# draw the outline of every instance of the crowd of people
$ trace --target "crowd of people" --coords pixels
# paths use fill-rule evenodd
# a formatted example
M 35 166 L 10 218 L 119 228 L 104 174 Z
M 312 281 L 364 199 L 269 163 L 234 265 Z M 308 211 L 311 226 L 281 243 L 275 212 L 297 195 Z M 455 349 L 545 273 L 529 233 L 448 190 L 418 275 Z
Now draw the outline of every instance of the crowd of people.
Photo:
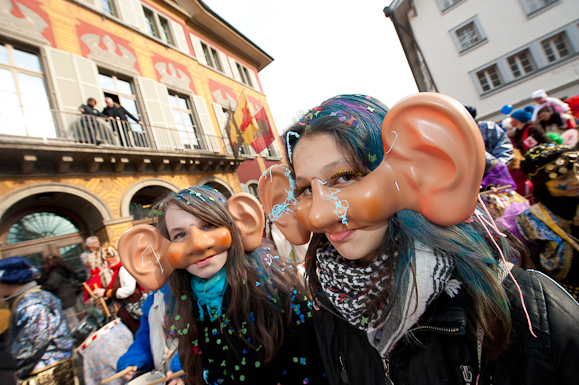
M 79 318 L 69 297 L 76 292 L 75 275 L 57 255 L 46 259 L 45 275 L 40 279 L 26 258 L 14 257 L 0 260 L 0 294 L 9 305 L 10 326 L 5 329 L 0 379 L 9 378 L 11 369 L 24 384 L 71 384 L 74 374 L 86 384 L 123 384 L 138 378 L 165 381 L 170 384 L 440 384 L 444 383 L 501 384 L 574 383 L 578 370 L 573 363 L 579 351 L 579 238 L 579 169 L 576 126 L 569 107 L 540 90 L 532 94 L 537 105 L 512 112 L 503 122 L 476 121 L 476 109 L 440 94 L 422 93 L 405 98 L 390 109 L 374 98 L 363 95 L 338 95 L 311 109 L 285 132 L 286 162 L 264 171 L 259 184 L 259 199 L 241 192 L 228 199 L 211 188 L 192 187 L 160 197 L 152 206 L 152 225 L 141 224 L 126 232 L 117 244 L 101 244 L 96 236 L 86 239 L 87 251 L 81 255 L 88 277 L 84 285 L 84 311 Z M 73 371 L 73 349 L 82 355 L 83 373 Z

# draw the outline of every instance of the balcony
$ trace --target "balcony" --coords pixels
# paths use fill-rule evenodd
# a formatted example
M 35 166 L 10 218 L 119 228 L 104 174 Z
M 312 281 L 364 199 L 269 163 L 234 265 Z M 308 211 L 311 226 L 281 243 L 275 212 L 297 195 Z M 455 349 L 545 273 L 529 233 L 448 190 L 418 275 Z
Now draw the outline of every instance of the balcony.
M 231 153 L 230 144 L 225 142 L 222 137 L 207 135 L 194 126 L 185 126 L 177 128 L 159 127 L 66 112 L 52 110 L 22 117 L 11 114 L 0 114 L 0 177 L 25 175 L 124 173 L 144 172 L 149 173 L 183 172 L 234 172 L 243 159 L 235 159 Z

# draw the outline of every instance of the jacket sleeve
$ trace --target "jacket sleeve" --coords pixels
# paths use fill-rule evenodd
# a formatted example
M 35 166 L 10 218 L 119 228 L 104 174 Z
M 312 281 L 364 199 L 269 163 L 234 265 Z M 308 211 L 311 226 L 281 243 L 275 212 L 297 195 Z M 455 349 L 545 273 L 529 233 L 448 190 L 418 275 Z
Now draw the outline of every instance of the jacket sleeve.
M 505 131 L 501 130 L 497 126 L 497 142 L 492 150 L 492 154 L 499 160 L 506 164 L 508 164 L 513 159 L 514 155 L 513 146 Z
M 148 371 L 154 367 L 154 363 L 150 345 L 149 325 L 148 318 L 149 312 L 154 300 L 154 292 L 152 292 L 145 301 L 142 308 L 143 314 L 141 318 L 141 322 L 140 327 L 135 335 L 135 339 L 125 354 L 118 359 L 117 364 L 117 373 L 130 366 L 138 366 L 137 372 L 141 372 Z
M 173 373 L 175 373 L 181 370 L 182 370 L 181 363 L 180 364 L 179 353 L 175 354 L 171 362 L 170 368 Z
M 123 107 L 121 105 L 121 107 L 123 110 L 126 116 L 130 117 L 130 118 L 136 122 L 137 122 L 140 120 L 136 118 L 129 112 Z

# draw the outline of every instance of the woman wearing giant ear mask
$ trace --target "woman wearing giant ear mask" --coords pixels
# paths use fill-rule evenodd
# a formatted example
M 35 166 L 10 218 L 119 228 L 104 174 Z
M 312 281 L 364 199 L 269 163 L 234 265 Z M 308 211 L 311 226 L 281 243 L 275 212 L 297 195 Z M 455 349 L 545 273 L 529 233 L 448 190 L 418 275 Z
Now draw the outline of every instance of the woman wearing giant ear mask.
M 208 188 L 190 187 L 178 193 L 171 193 L 157 201 L 152 209 L 155 226 L 138 225 L 124 234 L 119 243 L 119 251 L 125 267 L 146 289 L 154 290 L 169 280 L 174 297 L 165 324 L 172 330 L 171 335 L 179 341 L 179 355 L 187 384 L 224 383 L 276 384 L 300 384 L 306 381 L 312 384 L 326 384 L 313 325 L 312 304 L 306 297 L 295 267 L 287 260 L 282 260 L 274 254 L 273 244 L 262 241 L 264 223 L 263 208 L 257 199 L 246 193 L 236 194 L 228 200 L 216 191 Z
M 343 95 L 332 98 L 311 110 L 285 133 L 288 167 L 276 166 L 263 173 L 259 186 L 260 197 L 269 216 L 292 243 L 303 244 L 312 236 L 306 264 L 310 289 L 321 312 L 316 314 L 316 328 L 329 382 L 365 384 L 385 383 L 404 384 L 475 383 L 536 384 L 573 382 L 578 373 L 572 357 L 579 353 L 579 331 L 574 320 L 579 314 L 579 306 L 549 279 L 536 273 L 524 271 L 507 261 L 525 251 L 510 234 L 503 234 L 477 204 L 479 188 L 484 169 L 484 144 L 478 128 L 463 106 L 451 98 L 438 94 L 423 93 L 403 99 L 389 111 L 382 103 L 368 96 Z M 549 353 L 527 354 L 528 349 Z

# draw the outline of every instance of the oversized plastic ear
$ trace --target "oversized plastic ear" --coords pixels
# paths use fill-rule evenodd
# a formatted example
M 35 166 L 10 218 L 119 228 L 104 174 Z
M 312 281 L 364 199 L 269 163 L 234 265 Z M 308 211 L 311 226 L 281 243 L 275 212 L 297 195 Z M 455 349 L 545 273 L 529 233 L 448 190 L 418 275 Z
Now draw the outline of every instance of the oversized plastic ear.
M 150 225 L 137 225 L 124 233 L 120 239 L 118 245 L 119 254 L 123 265 L 134 278 L 147 290 L 157 290 L 164 286 L 174 269 L 167 257 L 167 251 L 171 242 L 164 238 L 160 232 L 154 227 Z
M 382 134 L 385 155 L 381 164 L 358 183 L 344 189 L 339 195 L 340 199 L 347 199 L 350 204 L 348 214 L 358 226 L 390 218 L 395 213 L 404 209 L 417 211 L 436 224 L 444 226 L 457 224 L 468 219 L 474 212 L 484 171 L 485 153 L 483 139 L 475 122 L 462 104 L 447 96 L 435 93 L 420 93 L 401 100 L 389 111 L 383 123 Z M 304 219 L 300 212 L 300 220 Z
M 291 244 L 298 245 L 306 244 L 310 240 L 311 232 L 300 223 L 297 217 L 297 209 L 298 201 L 294 198 L 293 193 L 294 183 L 287 167 L 280 165 L 273 165 L 260 178 L 258 187 L 259 195 L 265 209 L 266 213 L 284 235 Z
M 260 202 L 253 195 L 246 193 L 237 193 L 227 200 L 227 207 L 233 218 L 235 224 L 240 231 L 244 250 L 250 252 L 256 249 L 260 246 L 263 234 L 265 223 L 264 210 Z

